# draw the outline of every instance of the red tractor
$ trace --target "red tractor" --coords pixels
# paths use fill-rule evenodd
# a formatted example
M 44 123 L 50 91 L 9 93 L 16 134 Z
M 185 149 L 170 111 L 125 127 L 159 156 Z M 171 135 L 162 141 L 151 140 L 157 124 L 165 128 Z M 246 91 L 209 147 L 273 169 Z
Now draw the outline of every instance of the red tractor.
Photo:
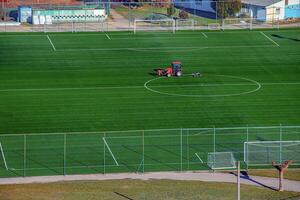
M 160 76 L 165 76 L 169 77 L 174 76 L 178 76 L 178 77 L 182 76 L 182 63 L 179 61 L 173 61 L 171 64 L 171 66 L 166 68 L 167 69 L 163 69 L 159 68 L 155 70 L 157 75 Z

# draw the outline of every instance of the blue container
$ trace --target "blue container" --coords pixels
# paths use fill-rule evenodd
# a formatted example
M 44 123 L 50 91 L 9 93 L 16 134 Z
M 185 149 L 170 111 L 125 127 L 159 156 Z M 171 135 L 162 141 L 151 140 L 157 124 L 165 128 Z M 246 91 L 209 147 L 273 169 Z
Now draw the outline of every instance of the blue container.
M 32 7 L 28 6 L 19 6 L 18 9 L 18 16 L 19 22 L 22 22 L 20 23 L 24 22 L 31 23 L 32 21 Z

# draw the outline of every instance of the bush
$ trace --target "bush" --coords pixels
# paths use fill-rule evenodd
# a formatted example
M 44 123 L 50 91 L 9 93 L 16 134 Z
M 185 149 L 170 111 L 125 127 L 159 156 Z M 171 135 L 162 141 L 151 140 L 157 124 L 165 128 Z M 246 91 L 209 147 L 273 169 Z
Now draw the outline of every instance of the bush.
M 173 15 L 173 13 L 174 15 L 176 11 L 174 5 L 170 5 L 167 9 L 167 14 L 169 17 Z
M 186 11 L 182 10 L 179 12 L 179 18 L 182 19 L 188 19 L 189 17 L 189 15 Z

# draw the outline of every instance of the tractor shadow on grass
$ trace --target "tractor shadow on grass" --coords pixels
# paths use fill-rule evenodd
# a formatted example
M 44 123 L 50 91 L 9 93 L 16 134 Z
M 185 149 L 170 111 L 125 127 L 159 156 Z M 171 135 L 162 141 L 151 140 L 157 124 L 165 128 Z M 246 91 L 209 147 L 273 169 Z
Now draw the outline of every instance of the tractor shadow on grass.
M 240 174 L 241 172 L 240 178 L 243 179 L 250 181 L 258 185 L 271 190 L 278 191 L 276 188 L 269 186 L 266 185 L 255 180 L 250 177 L 246 171 L 241 171 Z M 236 176 L 238 175 L 234 172 L 231 172 L 229 173 L 235 176 Z
M 154 77 L 158 75 L 154 72 L 151 72 L 149 73 L 148 74 Z
M 286 39 L 297 42 L 300 42 L 300 40 L 295 38 L 285 37 L 280 35 L 274 34 L 271 35 L 271 36 L 282 39 Z

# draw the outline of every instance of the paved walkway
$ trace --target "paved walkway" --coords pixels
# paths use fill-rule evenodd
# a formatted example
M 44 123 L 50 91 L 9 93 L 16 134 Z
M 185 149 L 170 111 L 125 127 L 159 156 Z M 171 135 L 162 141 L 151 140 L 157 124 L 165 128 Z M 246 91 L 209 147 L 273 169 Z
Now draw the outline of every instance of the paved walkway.
M 142 174 L 128 173 L 106 174 L 78 175 L 56 176 L 44 176 L 20 178 L 0 178 L 0 185 L 7 184 L 15 184 L 38 183 L 46 183 L 64 181 L 89 180 L 107 180 L 130 179 L 137 179 L 141 180 L 158 179 L 181 180 L 191 180 L 211 182 L 219 182 L 236 183 L 237 179 L 236 175 L 232 173 L 223 173 L 215 172 L 217 173 L 201 172 L 155 172 L 151 173 L 146 173 Z M 241 174 L 241 183 L 244 184 L 267 188 L 269 189 L 276 190 L 278 186 L 278 179 L 274 178 L 254 176 L 249 177 Z M 289 191 L 300 192 L 300 181 L 284 180 L 284 190 Z

